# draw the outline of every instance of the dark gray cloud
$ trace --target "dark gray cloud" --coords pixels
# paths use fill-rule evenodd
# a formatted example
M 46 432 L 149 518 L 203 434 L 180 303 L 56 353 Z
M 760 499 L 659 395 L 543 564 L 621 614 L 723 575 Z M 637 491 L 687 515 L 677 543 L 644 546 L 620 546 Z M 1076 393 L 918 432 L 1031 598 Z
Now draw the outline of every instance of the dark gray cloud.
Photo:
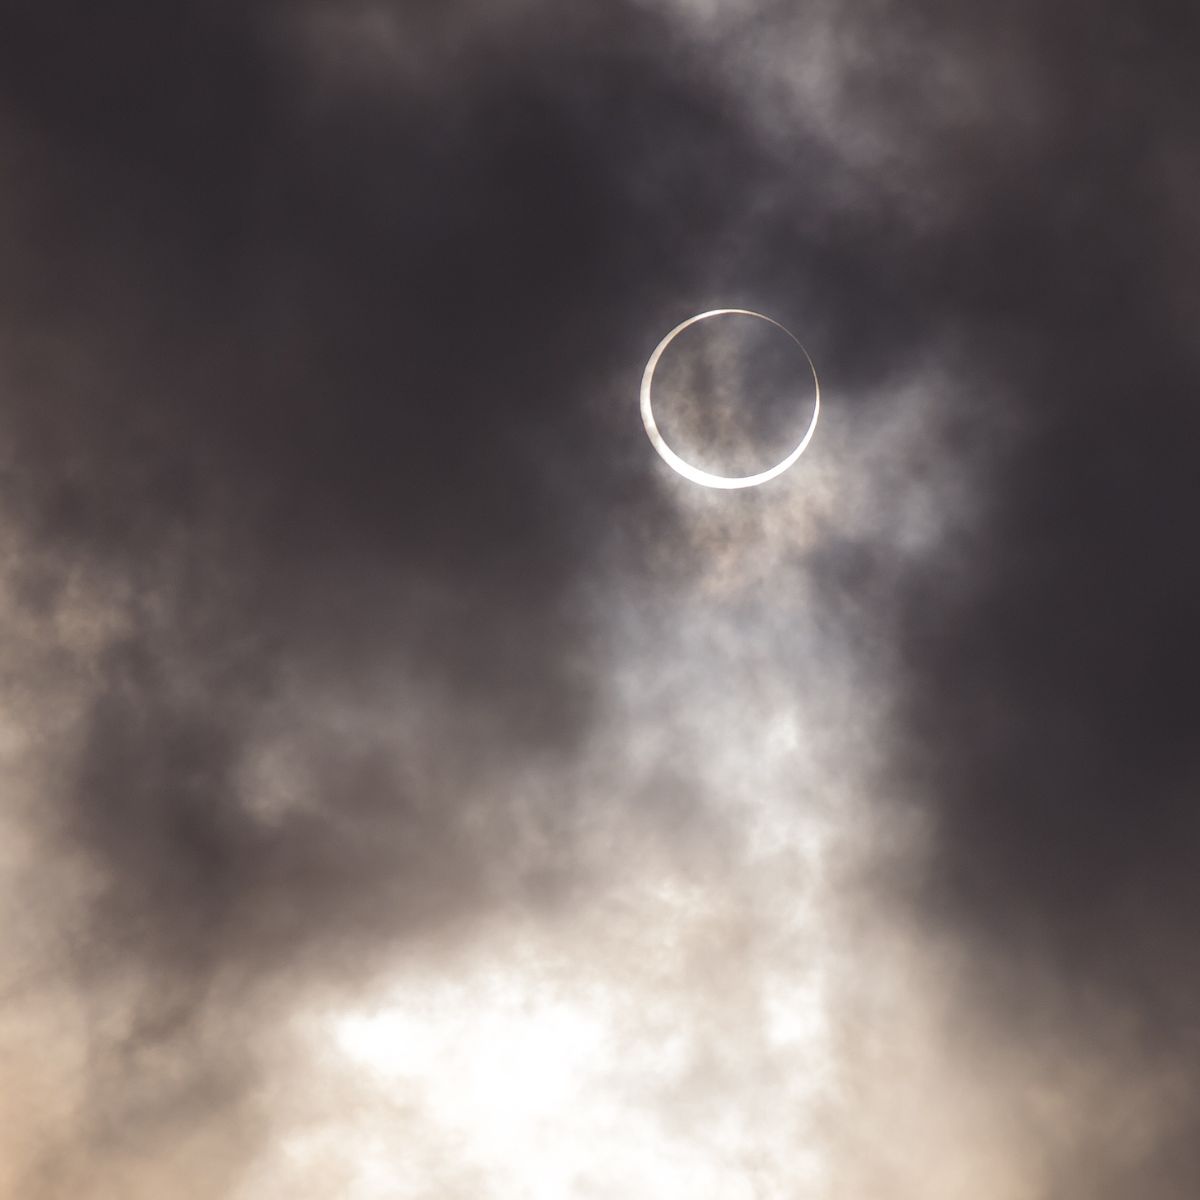
M 1030 50 L 1045 81 L 1047 137 L 1035 156 L 999 173 L 911 261 L 918 309 L 956 327 L 981 395 L 999 396 L 1015 436 L 994 456 L 987 478 L 987 502 L 902 590 L 903 710 L 898 729 L 916 764 L 912 792 L 934 817 L 935 845 L 928 895 L 931 911 L 988 962 L 985 989 L 1008 1027 L 1037 1037 L 1049 1003 L 1060 1031 L 1091 1023 L 1094 1005 L 1127 1025 L 1141 1050 L 1125 1065 L 1127 1084 L 1192 1054 L 1200 967 L 1189 931 L 1200 839 L 1196 810 L 1195 681 L 1200 662 L 1194 622 L 1200 579 L 1182 533 L 1200 501 L 1189 449 L 1196 437 L 1196 363 L 1173 280 L 1176 256 L 1195 238 L 1194 216 L 1182 211 L 1166 168 L 1194 119 L 1196 89 L 1177 52 L 1195 37 L 1189 17 L 1152 8 L 1108 19 L 1077 11 L 1031 25 Z M 1195 1127 L 1194 1097 L 1184 1094 L 1162 1108 L 1135 1163 L 1116 1167 L 1101 1137 L 1084 1131 L 1051 1195 L 1184 1195 L 1195 1187 L 1195 1163 L 1179 1150 Z M 972 421 L 990 425 L 975 395 L 960 398 L 962 440 L 946 451 L 970 450 Z
M 550 896 L 572 879 L 569 829 L 545 828 L 545 850 L 522 850 L 513 776 L 523 763 L 570 753 L 588 723 L 596 677 L 582 571 L 604 531 L 606 498 L 645 483 L 607 464 L 592 415 L 607 364 L 636 350 L 643 321 L 693 269 L 687 259 L 728 218 L 729 200 L 708 166 L 713 156 L 737 174 L 755 163 L 734 122 L 640 50 L 642 21 L 555 42 L 511 36 L 490 54 L 455 33 L 452 13 L 391 13 L 406 45 L 426 43 L 441 66 L 437 79 L 326 74 L 326 46 L 302 27 L 317 10 L 127 4 L 101 16 L 82 6 L 12 6 L 3 18 L 4 144 L 15 174 L 4 208 L 4 493 L 13 617 L 45 651 L 23 666 L 24 723 L 50 725 L 46 660 L 64 660 L 74 712 L 36 789 L 43 858 L 60 855 L 89 881 L 70 960 L 89 996 L 84 1013 L 101 1064 L 80 1098 L 84 1111 L 11 1187 L 79 1193 L 74 1158 L 117 1180 L 123 1155 L 168 1156 L 186 1123 L 222 1107 L 234 1116 L 255 1079 L 252 1012 L 276 986 L 354 985 L 396 944 L 509 898 Z M 211 1058 L 228 1024 L 246 1048 L 232 1073 Z
M 1187 31 L 1149 13 L 1101 33 L 1081 21 L 1078 42 L 1053 27 L 1035 48 L 1046 56 L 1059 133 L 1036 160 L 994 183 L 985 202 L 964 210 L 923 269 L 922 297 L 953 313 L 979 376 L 999 387 L 1017 435 L 994 461 L 987 507 L 946 549 L 943 567 L 915 581 L 903 631 L 915 725 L 928 752 L 922 786 L 941 798 L 943 866 L 954 880 L 955 899 L 1020 939 L 1028 935 L 1068 973 L 1171 992 L 1192 973 L 1180 933 L 1198 830 L 1186 797 L 1195 783 L 1193 678 L 1197 665 L 1192 619 L 1200 576 L 1178 542 L 1180 526 L 1200 498 L 1185 456 L 1195 430 L 1195 364 L 1168 281 L 1175 251 L 1195 235 L 1166 192 L 1163 156 L 1193 106 L 1190 80 L 1173 60 L 1172 45 Z
M 720 1173 L 670 1176 L 671 1186 L 793 1188 L 809 1167 L 776 1158 L 798 1133 L 761 1104 L 763 1088 L 790 1096 L 815 972 L 790 921 L 817 877 L 778 831 L 800 817 L 854 830 L 824 870 L 847 890 L 803 936 L 830 958 L 849 1097 L 923 1146 L 938 1113 L 955 1132 L 936 1170 L 828 1118 L 826 1194 L 946 1197 L 969 1175 L 985 1198 L 1195 1194 L 1195 1098 L 1172 1064 L 1195 1065 L 1196 655 L 1200 576 L 1186 536 L 1200 486 L 1189 463 L 1197 429 L 1194 19 L 1176 6 L 1009 8 L 1002 22 L 947 6 L 622 4 L 571 17 L 538 4 L 154 5 L 9 4 L 0 17 L 0 148 L 11 183 L 0 205 L 0 467 L 13 807 L 5 883 L 27 917 L 5 969 L 22 1044 L 59 1049 L 13 1058 L 32 1103 L 13 1116 L 12 1195 L 233 1195 L 305 1116 L 287 1087 L 374 1104 L 302 1051 L 309 1009 L 371 1001 L 378 978 L 420 955 L 451 963 L 482 938 L 481 963 L 517 955 L 552 1031 L 564 978 L 617 989 L 606 1011 L 628 1041 L 595 1078 L 629 1097 L 646 1038 L 679 1057 L 651 1122 L 682 1147 L 726 1118 Z M 664 490 L 631 412 L 643 357 L 674 320 L 717 303 L 778 313 L 813 350 L 832 397 L 805 491 L 711 499 Z M 454 1121 L 414 1138 L 438 1194 L 482 1194 L 473 1163 L 446 1168 Z M 426 1027 L 460 1083 L 493 1043 L 431 1011 Z M 857 933 L 884 987 L 856 986 L 833 928 Z M 620 1186 L 647 1195 L 651 1156 Z M 912 904 L 872 909 L 894 880 Z M 1103 1110 L 1114 1089 L 1129 1097 L 1125 1122 Z M 581 1166 L 577 1194 L 609 1195 Z M 335 1174 L 327 1195 L 369 1186 Z
M 9 14 L 6 82 L 11 153 L 26 163 L 10 212 L 7 510 L 21 538 L 18 600 L 46 610 L 81 560 L 129 582 L 132 629 L 99 660 L 106 684 L 87 746 L 94 788 L 120 790 L 142 743 L 196 760 L 199 791 L 209 793 L 246 723 L 240 706 L 261 704 L 289 663 L 357 677 L 387 666 L 450 687 L 463 709 L 484 708 L 507 735 L 534 744 L 568 739 L 588 708 L 587 639 L 570 596 L 603 510 L 592 497 L 633 482 L 603 467 L 582 399 L 597 366 L 628 345 L 630 314 L 652 302 L 642 272 L 684 273 L 687 247 L 724 219 L 721 191 L 676 155 L 663 167 L 661 145 L 702 139 L 732 165 L 746 156 L 733 130 L 698 97 L 617 46 L 566 43 L 555 56 L 520 42 L 424 92 L 357 90 L 352 79 L 326 95 L 286 55 L 279 12 L 198 7 L 169 16 L 135 4 L 109 16 L 28 7 Z M 650 174 L 677 202 L 638 197 Z M 177 701 L 169 693 L 186 677 L 201 693 Z M 432 16 L 406 32 L 421 38 Z

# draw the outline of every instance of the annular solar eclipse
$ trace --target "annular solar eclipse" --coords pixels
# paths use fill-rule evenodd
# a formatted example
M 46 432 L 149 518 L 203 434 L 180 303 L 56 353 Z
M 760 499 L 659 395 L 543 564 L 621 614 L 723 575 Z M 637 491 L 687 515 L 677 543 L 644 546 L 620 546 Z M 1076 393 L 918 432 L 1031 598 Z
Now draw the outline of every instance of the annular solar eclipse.
M 816 370 L 808 353 L 792 332 L 773 318 L 752 310 L 728 308 L 706 311 L 688 318 L 670 330 L 655 348 L 644 369 L 640 392 L 641 415 L 650 442 L 666 463 L 681 476 L 703 486 L 720 489 L 739 489 L 757 486 L 779 476 L 796 462 L 808 446 L 816 430 L 820 406 L 820 387 Z M 700 469 L 680 457 L 666 442 L 657 426 L 652 407 L 652 385 L 655 371 L 663 354 L 680 333 L 699 322 L 726 315 L 746 316 L 767 322 L 780 330 L 792 340 L 804 356 L 813 377 L 814 399 L 811 418 L 799 442 L 787 456 L 770 468 L 754 474 L 742 476 L 723 476 Z

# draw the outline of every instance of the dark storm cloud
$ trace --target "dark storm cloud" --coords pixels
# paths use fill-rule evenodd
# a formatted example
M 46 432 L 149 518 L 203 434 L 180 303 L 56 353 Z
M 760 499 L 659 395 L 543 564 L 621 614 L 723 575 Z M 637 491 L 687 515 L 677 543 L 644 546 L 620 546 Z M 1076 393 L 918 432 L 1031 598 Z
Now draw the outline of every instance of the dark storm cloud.
M 171 14 L 134 3 L 102 17 L 83 8 L 23 6 L 9 12 L 4 42 L 8 153 L 22 167 L 7 204 L 7 508 L 24 537 L 23 598 L 49 607 L 68 570 L 82 559 L 131 582 L 134 628 L 107 656 L 88 750 L 93 782 L 77 797 L 87 813 L 107 777 L 119 793 L 141 745 L 196 761 L 199 793 L 218 792 L 222 765 L 244 722 L 237 705 L 259 703 L 290 655 L 330 672 L 369 673 L 384 654 L 459 691 L 462 706 L 483 705 L 509 736 L 556 744 L 587 717 L 586 640 L 570 589 L 597 527 L 582 481 L 611 490 L 617 483 L 590 452 L 584 389 L 597 364 L 629 344 L 626 308 L 655 303 L 646 264 L 680 276 L 686 246 L 723 220 L 724 200 L 671 143 L 700 141 L 730 169 L 745 157 L 720 116 L 619 46 L 564 46 L 552 57 L 518 43 L 477 67 L 469 54 L 430 92 L 305 88 L 305 64 L 288 59 L 276 11 L 202 5 Z M 227 833 L 216 826 L 177 841 L 220 858 Z M 202 693 L 182 707 L 167 696 L 180 676 L 198 671 Z M 419 39 L 438 17 L 416 17 L 405 34 Z
M 902 260 L 915 311 L 947 330 L 970 365 L 972 383 L 956 401 L 959 436 L 944 448 L 982 465 L 986 502 L 902 588 L 900 736 L 914 763 L 912 792 L 934 817 L 935 851 L 927 898 L 932 911 L 989 964 L 984 977 L 1009 1028 L 1044 1037 L 1047 1019 L 1057 1034 L 1111 1019 L 1134 1031 L 1143 1057 L 1128 1069 L 1128 1086 L 1174 1059 L 1194 1063 L 1200 964 L 1193 924 L 1200 898 L 1200 754 L 1197 750 L 1200 574 L 1190 532 L 1200 505 L 1200 477 L 1193 465 L 1200 383 L 1192 329 L 1181 317 L 1178 255 L 1195 255 L 1196 219 L 1167 165 L 1181 156 L 1194 160 L 1198 91 L 1180 46 L 1197 47 L 1195 18 L 1167 5 L 1130 11 L 1059 6 L 1053 18 L 1031 15 L 1022 31 L 1027 58 L 1046 87 L 1040 146 L 991 166 L 987 185 Z M 1180 1148 L 1194 1138 L 1200 1111 L 1188 1093 L 1157 1114 L 1140 1160 L 1117 1170 L 1097 1138 L 1085 1135 L 1068 1157 L 1052 1195 L 1182 1196 L 1196 1191 L 1196 1161 Z M 998 397 L 1010 432 L 990 453 L 977 432 L 996 428 L 981 401 Z
M 721 178 L 754 174 L 757 155 L 730 118 L 639 48 L 661 29 L 634 17 L 549 40 L 512 30 L 487 54 L 467 39 L 473 8 L 384 10 L 404 48 L 428 46 L 436 75 L 344 71 L 302 27 L 317 8 L 123 3 L 102 13 L 85 5 L 9 5 L 0 32 L 4 158 L 4 511 L 9 530 L 12 603 L 44 652 L 21 682 L 29 724 L 50 723 L 47 660 L 74 674 L 78 714 L 40 788 L 37 823 L 90 883 L 70 966 L 86 991 L 94 1080 L 76 1128 L 51 1141 L 24 1187 L 80 1192 L 74 1161 L 115 1172 L 130 1145 L 153 1146 L 213 1110 L 250 1121 L 239 1100 L 253 1081 L 253 994 L 280 978 L 350 984 L 399 937 L 432 930 L 503 895 L 534 898 L 570 868 L 522 858 L 505 781 L 524 760 L 567 752 L 587 727 L 594 685 L 582 573 L 602 532 L 604 499 L 638 484 L 596 446 L 604 364 L 639 353 L 644 319 L 695 272 L 687 259 L 730 218 Z M 215 1046 L 238 1037 L 247 1057 L 226 1072 Z M 108 629 L 74 644 L 64 628 Z M 201 1194 L 227 1194 L 219 1172 Z
M 47 877 L 72 885 L 36 919 L 72 932 L 48 958 L 83 996 L 88 1051 L 79 1109 L 34 1131 L 21 1195 L 163 1194 L 227 1195 L 254 1146 L 270 1031 L 305 992 L 354 988 L 397 945 L 516 904 L 552 904 L 572 887 L 571 817 L 518 802 L 523 765 L 570 756 L 593 725 L 602 665 L 591 625 L 609 538 L 653 558 L 650 534 L 673 520 L 630 459 L 637 423 L 613 436 L 613 363 L 628 363 L 628 397 L 654 336 L 691 311 L 724 303 L 775 312 L 803 336 L 839 395 L 843 437 L 892 381 L 935 368 L 959 384 L 931 433 L 941 458 L 959 461 L 977 493 L 942 545 L 910 558 L 832 525 L 810 566 L 845 618 L 902 658 L 894 734 L 911 803 L 930 821 L 935 847 L 919 898 L 978 962 L 1006 1032 L 1067 1046 L 1076 1028 L 1136 1030 L 1112 1077 L 1134 1087 L 1174 1055 L 1192 1064 L 1197 986 L 1196 647 L 1200 578 L 1188 533 L 1197 504 L 1194 318 L 1196 231 L 1194 19 L 1171 6 L 1015 8 L 994 22 L 941 5 L 810 7 L 833 31 L 815 58 L 805 37 L 809 7 L 729 5 L 723 23 L 625 5 L 571 19 L 536 5 L 39 5 L 27 0 L 0 15 L 2 485 L 10 623 L 25 639 L 8 670 L 27 725 L 44 731 L 29 807 Z M 1192 1095 L 1150 1109 L 1142 1159 L 1116 1168 L 1085 1134 L 1054 1153 L 1055 1196 L 1194 1195 Z
M 1185 71 L 1171 72 L 1173 25 L 1153 26 L 1149 12 L 1133 25 L 1061 44 L 1047 35 L 1045 72 L 1061 80 L 1060 136 L 946 230 L 915 277 L 922 305 L 953 313 L 984 380 L 1000 384 L 1019 436 L 994 465 L 987 513 L 946 548 L 945 571 L 924 576 L 914 591 L 906 641 L 916 704 L 946 802 L 946 841 L 961 886 L 1003 924 L 1022 915 L 1040 928 L 1064 963 L 1135 978 L 1144 954 L 1161 968 L 1183 915 L 1198 831 L 1187 795 L 1194 792 L 1197 645 L 1193 620 L 1200 591 L 1196 559 L 1187 551 L 1185 529 L 1200 496 L 1187 456 L 1197 430 L 1195 355 L 1167 287 L 1174 249 L 1194 240 L 1194 230 L 1163 191 L 1163 161 L 1173 131 L 1190 121 L 1196 93 Z M 1121 938 L 1127 920 L 1145 924 L 1141 939 Z M 1187 954 L 1176 966 L 1188 978 Z

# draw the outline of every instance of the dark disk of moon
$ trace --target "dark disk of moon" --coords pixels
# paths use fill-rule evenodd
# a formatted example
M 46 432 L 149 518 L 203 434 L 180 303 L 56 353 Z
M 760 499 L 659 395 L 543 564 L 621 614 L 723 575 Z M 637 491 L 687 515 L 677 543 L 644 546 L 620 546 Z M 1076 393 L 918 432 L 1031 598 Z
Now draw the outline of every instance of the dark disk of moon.
M 667 464 L 680 475 L 702 486 L 721 489 L 737 489 L 757 486 L 779 476 L 794 464 L 804 452 L 815 433 L 820 409 L 820 388 L 815 366 L 804 347 L 790 330 L 770 317 L 752 310 L 736 309 L 717 309 L 695 315 L 677 325 L 660 341 L 648 360 L 642 378 L 640 395 L 642 419 L 651 444 Z M 662 355 L 678 335 L 691 326 L 705 320 L 724 315 L 748 316 L 767 322 L 779 329 L 791 339 L 801 351 L 812 373 L 815 399 L 811 419 L 798 444 L 782 461 L 761 472 L 744 476 L 722 476 L 699 469 L 680 457 L 666 442 L 659 430 L 653 414 L 651 397 L 654 373 Z

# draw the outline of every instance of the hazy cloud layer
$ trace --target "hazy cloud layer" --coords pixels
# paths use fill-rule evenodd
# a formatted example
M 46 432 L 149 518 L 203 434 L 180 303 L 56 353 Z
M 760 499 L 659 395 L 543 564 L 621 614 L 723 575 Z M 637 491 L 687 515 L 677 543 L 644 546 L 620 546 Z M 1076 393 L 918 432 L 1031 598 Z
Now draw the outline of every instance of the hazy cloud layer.
M 7 936 L 0 964 L 0 1193 L 17 1197 L 785 1197 L 1022 1200 L 1195 1195 L 1197 794 L 1196 418 L 1195 20 L 1178 6 L 1008 6 L 1001 19 L 942 5 L 639 2 L 569 15 L 539 4 L 150 4 L 11 3 L 0 18 L 0 532 L 5 804 L 0 859 Z M 762 309 L 797 331 L 820 367 L 827 401 L 816 443 L 795 472 L 753 494 L 709 494 L 668 475 L 639 430 L 635 397 L 645 355 L 675 321 L 716 304 Z M 747 435 L 733 403 L 678 435 L 735 469 Z M 697 344 L 676 379 L 720 377 L 736 356 Z M 788 383 L 749 435 L 787 428 Z

